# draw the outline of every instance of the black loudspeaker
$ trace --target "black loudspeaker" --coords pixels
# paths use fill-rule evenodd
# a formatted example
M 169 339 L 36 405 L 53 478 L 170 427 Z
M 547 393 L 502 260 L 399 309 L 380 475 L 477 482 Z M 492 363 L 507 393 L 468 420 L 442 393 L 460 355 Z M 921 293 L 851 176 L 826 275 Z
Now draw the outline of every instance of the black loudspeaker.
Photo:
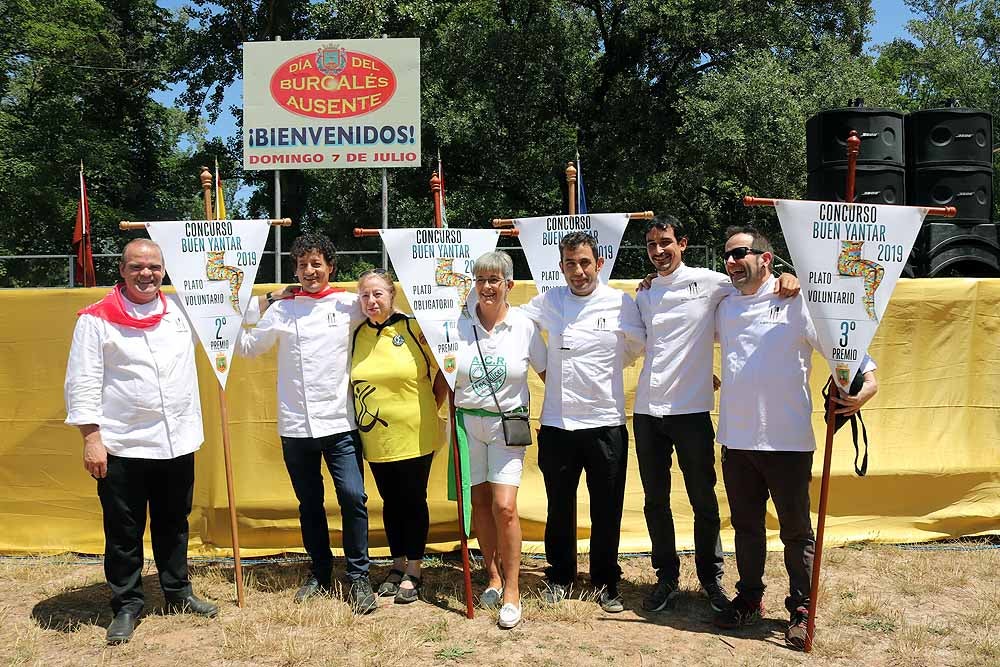
M 992 186 L 993 172 L 992 168 L 975 165 L 939 165 L 919 167 L 911 170 L 908 180 L 908 204 L 918 206 L 953 206 L 957 208 L 957 217 L 987 223 L 992 218 Z
M 859 203 L 903 205 L 906 201 L 905 174 L 903 167 L 860 164 L 855 169 L 855 195 L 854 202 Z M 829 166 L 819 170 L 809 172 L 807 182 L 807 200 L 845 202 L 847 168 L 846 164 L 841 166 Z
M 988 112 L 974 109 L 951 108 L 925 110 L 912 113 L 906 117 L 907 155 L 908 166 L 912 168 L 942 164 L 962 164 L 970 166 L 992 167 L 992 117 Z
M 952 219 L 945 222 L 939 222 L 940 218 L 934 218 L 932 222 L 926 222 L 919 237 L 919 243 L 926 253 L 927 261 L 927 276 L 932 277 L 958 276 L 979 277 L 1000 277 L 1000 225 L 973 220 Z
M 858 165 L 865 164 L 904 167 L 904 128 L 903 113 L 891 110 L 859 107 L 824 110 L 810 117 L 806 122 L 807 142 L 807 168 L 809 172 L 833 165 L 847 165 L 847 138 L 852 129 L 858 132 L 861 142 L 858 158 Z

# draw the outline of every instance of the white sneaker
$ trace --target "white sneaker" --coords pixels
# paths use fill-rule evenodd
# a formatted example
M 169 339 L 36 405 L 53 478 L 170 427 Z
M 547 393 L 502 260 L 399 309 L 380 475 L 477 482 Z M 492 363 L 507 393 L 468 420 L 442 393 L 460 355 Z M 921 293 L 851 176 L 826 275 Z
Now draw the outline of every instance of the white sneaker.
M 505 603 L 502 607 L 499 613 L 499 618 L 498 623 L 499 627 L 506 629 L 511 629 L 518 625 L 521 619 L 522 610 L 520 605 L 515 606 L 513 603 Z

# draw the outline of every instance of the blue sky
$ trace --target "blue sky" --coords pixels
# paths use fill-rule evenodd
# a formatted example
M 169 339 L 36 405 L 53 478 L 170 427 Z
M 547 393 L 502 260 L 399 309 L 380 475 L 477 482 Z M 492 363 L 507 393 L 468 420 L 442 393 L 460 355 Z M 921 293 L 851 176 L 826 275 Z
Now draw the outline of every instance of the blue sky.
M 870 51 L 880 44 L 888 43 L 897 37 L 906 37 L 905 24 L 914 16 L 902 0 L 872 0 L 872 5 L 875 12 L 875 22 L 870 28 L 870 38 L 867 44 Z M 226 90 L 223 112 L 217 122 L 209 125 L 209 137 L 227 137 L 235 132 L 235 120 L 228 111 L 230 106 L 241 104 L 242 90 L 242 83 L 238 81 Z M 174 89 L 154 96 L 163 103 L 172 106 L 176 93 Z M 177 9 L 183 4 L 183 0 L 159 0 L 158 5 L 172 9 Z M 246 199 L 250 193 L 245 189 L 235 194 L 238 199 Z

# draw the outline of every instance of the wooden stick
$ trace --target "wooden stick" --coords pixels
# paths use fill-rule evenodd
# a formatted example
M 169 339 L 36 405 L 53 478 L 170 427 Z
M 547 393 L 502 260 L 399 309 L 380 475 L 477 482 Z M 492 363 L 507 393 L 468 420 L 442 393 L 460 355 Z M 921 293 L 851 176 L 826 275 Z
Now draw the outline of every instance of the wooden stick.
M 471 579 L 471 567 L 469 558 L 468 541 L 465 531 L 464 502 L 464 491 L 462 483 L 461 468 L 457 438 L 454 398 L 454 392 L 452 388 L 449 393 L 449 414 L 451 434 L 450 438 L 454 463 L 454 475 L 455 479 L 461 554 L 466 602 L 466 615 L 468 619 L 474 619 L 474 609 Z
M 123 220 L 119 223 L 120 230 L 130 230 L 145 229 L 149 222 L 135 222 Z M 279 226 L 286 227 L 292 224 L 291 218 L 282 218 L 280 219 L 270 219 L 268 220 L 272 226 Z M 170 220 L 166 221 L 149 221 L 152 222 L 185 223 L 193 222 L 190 220 Z M 249 222 L 252 220 L 229 220 L 229 222 L 236 223 Z M 211 220 L 214 218 L 206 218 L 206 220 Z
M 365 237 L 372 237 L 379 236 L 380 230 L 376 229 L 358 228 L 354 228 L 353 235 L 358 238 Z M 500 236 L 505 237 L 517 237 L 519 234 L 518 230 L 514 229 L 502 229 L 499 233 Z
M 829 491 L 833 441 L 835 430 L 835 403 L 831 399 L 827 412 L 826 436 L 824 450 L 824 459 L 818 515 L 814 557 L 810 594 L 805 648 L 805 652 L 811 652 L 815 633 L 816 615 L 818 604 L 821 566 L 827 507 Z M 831 392 L 838 391 L 835 382 L 831 387 Z
M 233 472 L 226 392 L 220 383 L 219 388 L 220 414 L 222 426 L 223 444 L 227 489 L 227 493 L 234 560 L 234 575 L 236 586 L 238 606 L 242 608 L 244 604 L 244 582 L 242 572 L 235 495 L 235 486 Z
M 435 227 L 440 228 L 443 226 L 442 221 L 442 183 L 437 172 L 434 171 L 430 180 L 430 186 L 432 193 Z
M 228 420 L 228 409 L 225 390 L 220 382 L 219 387 L 220 417 L 223 441 L 223 447 L 232 545 L 234 560 L 234 576 L 237 594 L 237 603 L 241 609 L 244 605 L 244 586 L 240 553 L 235 496 L 235 488 L 232 464 L 230 436 Z M 200 176 L 203 192 L 206 220 L 211 220 L 215 218 L 212 203 L 212 193 L 213 177 L 208 168 L 203 166 Z
M 628 220 L 649 220 L 655 217 L 654 211 L 643 211 L 641 212 L 636 212 L 628 213 Z M 512 227 L 514 224 L 514 218 L 494 218 L 490 221 L 494 228 L 501 228 Z
M 957 208 L 952 206 L 946 207 L 912 207 L 915 208 L 925 208 L 927 211 L 926 215 L 930 216 L 949 217 L 955 217 L 957 214 Z M 753 206 L 775 206 L 778 199 L 770 198 L 762 198 L 750 196 L 745 196 L 743 199 L 744 206 L 750 207 Z
M 576 189 L 577 171 L 572 161 L 569 161 L 565 170 L 568 190 L 568 211 L 569 215 L 576 215 Z

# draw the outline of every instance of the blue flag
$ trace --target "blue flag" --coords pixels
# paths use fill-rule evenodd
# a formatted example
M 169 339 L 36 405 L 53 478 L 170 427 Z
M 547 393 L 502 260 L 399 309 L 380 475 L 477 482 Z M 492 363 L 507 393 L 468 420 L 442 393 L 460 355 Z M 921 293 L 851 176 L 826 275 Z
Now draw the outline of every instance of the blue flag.
M 580 160 L 577 154 L 576 166 L 577 170 L 577 214 L 584 214 L 588 213 L 588 210 Z

